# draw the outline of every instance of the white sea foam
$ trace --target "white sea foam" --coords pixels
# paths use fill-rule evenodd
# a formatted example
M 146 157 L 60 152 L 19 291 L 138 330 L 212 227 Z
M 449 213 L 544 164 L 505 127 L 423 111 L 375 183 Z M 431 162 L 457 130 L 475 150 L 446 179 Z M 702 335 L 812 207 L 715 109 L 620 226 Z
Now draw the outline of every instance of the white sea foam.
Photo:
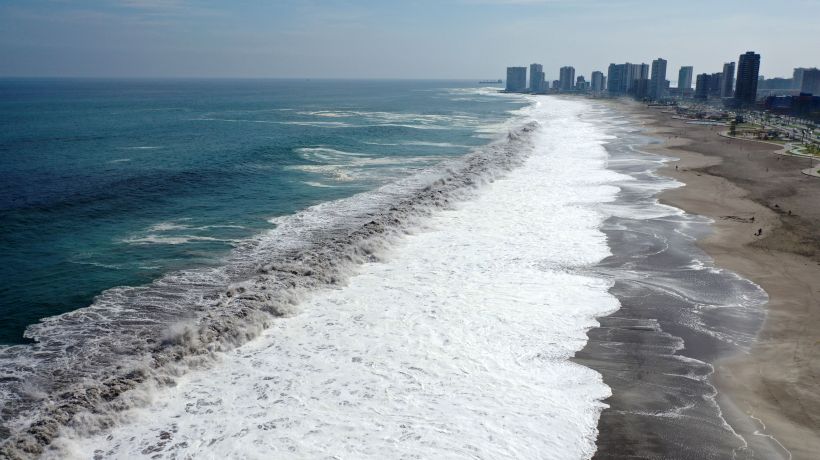
M 379 182 L 386 182 L 399 178 L 413 171 L 410 166 L 417 165 L 421 166 L 434 164 L 450 158 L 446 155 L 426 156 L 367 156 L 361 153 L 346 152 L 328 148 L 300 148 L 295 151 L 306 160 L 322 164 L 296 165 L 286 166 L 285 169 L 305 172 L 313 174 L 320 174 L 326 178 L 339 182 L 347 182 L 359 180 L 375 180 Z M 371 168 L 378 165 L 378 169 Z M 396 170 L 391 170 L 391 165 Z
M 500 92 L 500 87 L 485 86 L 487 87 L 461 88 L 447 88 L 445 91 L 458 97 L 470 96 L 491 97 L 500 97 L 513 99 L 517 97 L 516 95 Z
M 359 157 L 367 155 L 363 153 L 344 151 L 327 147 L 307 147 L 303 148 L 298 148 L 293 150 L 298 154 L 305 159 L 317 161 L 334 161 L 343 158 L 354 156 Z
M 314 127 L 331 128 L 345 128 L 357 126 L 348 123 L 340 122 L 323 122 L 315 121 L 317 122 L 297 121 L 287 121 L 283 122 L 277 121 L 272 123 L 289 125 L 304 126 Z
M 126 243 L 136 245 L 148 245 L 155 244 L 176 245 L 197 242 L 215 242 L 236 243 L 240 240 L 216 238 L 205 236 L 189 235 L 165 236 L 154 234 L 149 234 L 141 237 L 134 237 L 123 240 Z
M 376 142 L 362 141 L 363 144 L 371 145 L 388 146 L 398 146 L 403 144 L 398 143 L 394 143 Z
M 314 181 L 303 181 L 304 184 L 312 187 L 323 188 L 331 188 L 338 187 L 334 185 L 330 185 Z
M 241 119 L 206 117 L 192 119 L 192 121 L 213 121 L 235 123 L 250 123 L 273 124 L 278 124 L 304 126 L 328 128 L 342 128 L 355 126 L 350 124 L 341 122 L 297 121 L 287 121 L 265 120 Z
M 425 126 L 438 125 L 443 129 L 447 127 L 458 126 L 475 126 L 479 123 L 478 119 L 472 116 L 464 114 L 426 114 L 376 111 L 311 111 L 307 112 L 297 112 L 302 115 L 324 118 L 342 118 L 363 119 L 369 122 L 387 125 L 401 123 L 410 124 L 414 127 L 424 128 Z
M 466 148 L 470 146 L 464 145 L 456 144 L 445 142 L 436 142 L 414 141 L 403 142 L 403 145 L 418 146 L 429 147 L 452 148 Z
M 595 204 L 612 200 L 618 189 L 608 184 L 621 178 L 607 169 L 601 129 L 578 119 L 587 102 L 550 99 L 533 108 L 531 116 L 543 122 L 534 153 L 522 167 L 487 186 L 477 199 L 435 214 L 376 263 L 365 264 L 346 286 L 318 292 L 299 306 L 299 314 L 276 321 L 259 338 L 227 354 L 212 370 L 191 372 L 178 380 L 176 387 L 155 391 L 152 403 L 124 414 L 127 423 L 92 437 L 67 432 L 55 443 L 61 456 L 87 457 L 92 451 L 106 457 L 379 458 L 590 458 L 594 452 L 597 420 L 609 391 L 596 372 L 568 361 L 586 342 L 585 330 L 596 325 L 595 317 L 617 309 L 617 301 L 607 293 L 610 282 L 575 272 L 609 255 L 605 237 L 598 228 L 607 215 Z
M 164 221 L 153 225 L 147 229 L 151 232 L 161 232 L 177 230 L 188 229 L 192 228 L 188 225 L 179 223 L 171 221 Z
M 343 165 L 300 165 L 296 166 L 290 166 L 285 169 L 301 171 L 314 174 L 320 174 L 330 179 L 340 182 L 347 182 L 355 180 L 356 178 L 349 170 L 349 168 Z
M 376 111 L 334 110 L 321 110 L 317 111 L 301 111 L 295 113 L 304 117 L 311 117 L 315 120 L 291 120 L 287 121 L 237 118 L 218 116 L 205 116 L 193 119 L 195 121 L 212 121 L 236 123 L 262 123 L 327 128 L 397 127 L 421 130 L 443 130 L 455 128 L 474 128 L 481 125 L 482 121 L 473 116 L 461 113 L 445 114 L 426 114 Z
M 179 230 L 205 230 L 227 228 L 240 229 L 244 229 L 244 226 L 231 224 L 220 224 L 210 225 L 194 226 L 176 221 L 164 221 L 154 224 L 147 228 L 146 233 L 167 232 L 173 232 Z M 191 218 L 183 218 L 178 221 L 191 221 Z

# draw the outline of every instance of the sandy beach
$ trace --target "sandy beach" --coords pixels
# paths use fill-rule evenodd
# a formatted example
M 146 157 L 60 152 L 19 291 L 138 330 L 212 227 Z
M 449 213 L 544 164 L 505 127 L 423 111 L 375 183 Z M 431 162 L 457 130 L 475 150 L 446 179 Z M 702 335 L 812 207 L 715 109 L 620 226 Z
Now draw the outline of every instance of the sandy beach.
M 696 243 L 714 259 L 716 266 L 729 269 L 759 284 L 768 294 L 765 323 L 750 351 L 716 361 L 713 380 L 718 389 L 717 397 L 724 415 L 735 431 L 750 443 L 764 442 L 781 447 L 783 458 L 815 459 L 820 449 L 820 265 L 820 179 L 802 174 L 801 170 L 812 166 L 810 160 L 775 154 L 779 148 L 773 145 L 725 138 L 717 135 L 721 127 L 688 124 L 659 109 L 632 107 L 633 112 L 644 120 L 649 132 L 665 142 L 648 147 L 650 151 L 680 159 L 659 171 L 684 183 L 684 187 L 664 192 L 660 197 L 662 202 L 712 219 L 714 232 Z

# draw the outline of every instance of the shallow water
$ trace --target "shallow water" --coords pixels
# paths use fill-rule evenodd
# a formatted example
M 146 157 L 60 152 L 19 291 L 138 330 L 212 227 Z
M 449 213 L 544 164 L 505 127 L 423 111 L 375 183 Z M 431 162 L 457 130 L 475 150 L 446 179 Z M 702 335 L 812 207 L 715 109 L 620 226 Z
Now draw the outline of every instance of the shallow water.
M 713 364 L 717 359 L 731 354 L 748 352 L 763 321 L 767 296 L 759 286 L 715 265 L 713 260 L 696 245 L 697 240 L 709 235 L 711 220 L 657 202 L 659 192 L 684 185 L 655 172 L 669 159 L 641 151 L 655 139 L 644 137 L 628 117 L 614 114 L 612 133 L 618 138 L 606 145 L 610 158 L 609 167 L 629 178 L 616 184 L 620 189 L 615 200 L 604 206 L 613 213 L 602 225 L 612 252 L 593 271 L 614 281 L 610 293 L 618 298 L 621 308 L 615 313 L 599 319 L 601 326 L 588 332 L 590 340 L 575 360 L 600 372 L 614 393 L 600 419 L 597 458 L 652 458 L 719 459 L 783 458 L 783 452 L 762 436 L 742 437 L 731 423 L 739 423 L 737 418 L 728 417 L 718 403 L 720 396 L 712 382 Z

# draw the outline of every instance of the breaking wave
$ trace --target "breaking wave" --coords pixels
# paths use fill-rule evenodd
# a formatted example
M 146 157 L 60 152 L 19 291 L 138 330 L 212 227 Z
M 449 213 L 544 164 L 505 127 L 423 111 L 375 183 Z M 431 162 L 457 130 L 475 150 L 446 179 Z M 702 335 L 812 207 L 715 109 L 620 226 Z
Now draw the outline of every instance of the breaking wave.
M 41 454 L 65 426 L 90 432 L 115 425 L 123 410 L 143 402 L 138 386 L 166 386 L 188 370 L 209 364 L 219 352 L 232 349 L 261 334 L 276 318 L 295 314 L 301 301 L 316 289 L 343 284 L 360 264 L 378 259 L 381 252 L 422 218 L 472 196 L 478 187 L 520 164 L 532 150 L 532 137 L 539 123 L 525 117 L 526 109 L 517 119 L 520 126 L 509 132 L 506 138 L 402 180 L 347 199 L 317 205 L 295 215 L 275 219 L 278 228 L 249 240 L 239 242 L 221 267 L 181 271 L 166 275 L 146 286 L 120 287 L 105 291 L 88 307 L 45 319 L 27 329 L 24 335 L 36 343 L 0 348 L 0 411 L 2 419 L 0 456 L 25 457 Z M 159 237 L 134 243 L 172 243 Z

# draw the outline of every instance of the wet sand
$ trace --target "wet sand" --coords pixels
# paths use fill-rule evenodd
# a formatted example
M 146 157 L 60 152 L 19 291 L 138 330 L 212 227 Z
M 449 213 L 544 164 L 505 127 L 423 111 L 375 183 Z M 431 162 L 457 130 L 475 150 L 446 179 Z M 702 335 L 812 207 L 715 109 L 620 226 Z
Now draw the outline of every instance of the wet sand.
M 757 283 L 768 293 L 767 318 L 756 342 L 748 354 L 741 354 L 718 361 L 714 379 L 722 396 L 719 401 L 736 429 L 747 437 L 773 436 L 796 459 L 816 459 L 820 448 L 820 179 L 802 174 L 801 170 L 811 166 L 810 160 L 774 154 L 780 148 L 767 144 L 716 137 L 717 127 L 706 127 L 687 124 L 657 110 L 646 109 L 653 116 L 655 128 L 666 132 L 667 143 L 659 149 L 681 159 L 661 172 L 686 183 L 685 187 L 665 192 L 660 200 L 713 219 L 715 232 L 698 243 L 715 259 L 717 265 L 728 268 Z M 754 236 L 762 228 L 762 236 Z
M 697 423 L 679 423 L 680 435 L 674 435 L 666 420 L 635 417 L 633 408 L 647 395 L 629 393 L 630 381 L 667 373 L 665 367 L 649 361 L 658 357 L 657 348 L 635 346 L 632 355 L 601 359 L 614 333 L 624 334 L 627 328 L 614 326 L 612 318 L 601 318 L 602 327 L 590 331 L 590 344 L 579 357 L 595 357 L 589 365 L 603 373 L 605 381 L 615 382 L 609 408 L 601 415 L 598 458 L 724 458 L 728 453 L 739 458 L 778 458 L 815 459 L 820 451 L 820 269 L 820 179 L 802 174 L 801 170 L 811 166 L 809 160 L 773 154 L 779 147 L 768 144 L 722 138 L 716 133 L 724 128 L 687 124 L 660 110 L 629 104 L 620 107 L 645 123 L 646 132 L 665 142 L 647 147 L 648 151 L 681 159 L 658 171 L 687 185 L 661 193 L 661 202 L 713 219 L 712 233 L 699 238 L 696 245 L 710 255 L 718 267 L 729 269 L 761 286 L 770 297 L 764 307 L 767 318 L 748 351 L 729 353 L 697 337 L 673 333 L 684 339 L 684 355 L 698 354 L 715 368 L 708 380 L 716 389 L 722 418 L 726 420 L 742 445 L 738 447 L 726 435 L 705 453 L 691 446 L 709 444 Z M 634 321 L 639 310 L 628 304 L 619 315 Z M 613 376 L 624 376 L 619 383 Z

